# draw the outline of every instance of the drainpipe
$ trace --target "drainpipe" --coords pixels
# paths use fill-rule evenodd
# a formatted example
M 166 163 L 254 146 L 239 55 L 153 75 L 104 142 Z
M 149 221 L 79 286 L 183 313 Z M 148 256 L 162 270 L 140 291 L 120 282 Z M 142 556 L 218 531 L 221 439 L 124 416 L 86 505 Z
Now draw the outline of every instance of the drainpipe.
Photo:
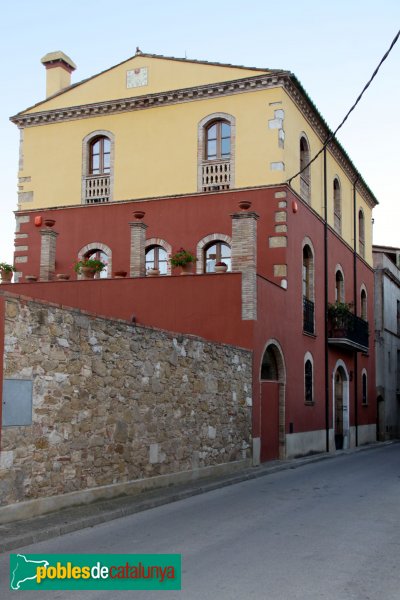
M 354 296 L 354 313 L 357 317 L 357 304 L 358 300 L 357 279 L 357 246 L 356 242 L 357 236 L 357 218 L 356 195 L 356 186 L 360 176 L 358 174 L 353 184 L 353 235 L 354 239 L 353 250 L 353 274 Z M 355 446 L 358 447 L 358 354 L 355 350 L 354 357 L 354 401 L 355 433 Z
M 326 437 L 326 452 L 330 451 L 329 444 L 329 365 L 328 342 L 328 322 L 327 318 L 328 310 L 328 227 L 327 196 L 327 160 L 326 145 L 323 152 L 323 165 L 324 207 L 324 281 L 325 285 L 324 296 L 324 313 L 325 317 L 324 322 L 325 358 L 325 415 Z

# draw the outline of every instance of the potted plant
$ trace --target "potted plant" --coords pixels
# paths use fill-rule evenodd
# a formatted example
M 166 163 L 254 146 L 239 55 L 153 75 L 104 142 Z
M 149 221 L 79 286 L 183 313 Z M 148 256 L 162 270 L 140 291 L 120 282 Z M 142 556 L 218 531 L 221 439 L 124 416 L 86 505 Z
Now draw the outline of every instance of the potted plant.
M 353 303 L 338 302 L 328 304 L 328 318 L 332 331 L 334 331 L 336 336 L 345 335 L 352 321 L 352 315 Z
M 0 268 L 1 282 L 3 283 L 7 283 L 11 282 L 13 274 L 16 270 L 14 266 L 4 262 L 3 262 L 1 263 L 0 264 Z
M 74 271 L 78 274 L 82 274 L 84 279 L 93 279 L 96 273 L 99 273 L 105 269 L 106 265 L 101 260 L 88 258 L 84 258 L 74 263 Z
M 217 273 L 223 273 L 227 271 L 228 267 L 228 266 L 225 262 L 221 261 L 219 261 L 215 263 L 214 270 Z
M 181 275 L 185 275 L 189 274 L 193 263 L 196 261 L 196 257 L 188 251 L 181 247 L 177 252 L 170 257 L 170 262 L 173 267 L 181 267 Z

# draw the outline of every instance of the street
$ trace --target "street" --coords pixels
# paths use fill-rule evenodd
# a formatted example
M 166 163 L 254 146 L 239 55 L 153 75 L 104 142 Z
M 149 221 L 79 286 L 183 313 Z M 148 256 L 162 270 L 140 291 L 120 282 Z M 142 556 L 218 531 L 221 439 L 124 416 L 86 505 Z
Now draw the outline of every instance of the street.
M 208 600 L 367 600 L 371 599 L 396 600 L 400 597 L 400 443 L 364 451 L 341 455 L 295 469 L 279 472 L 190 498 L 17 550 L 12 553 L 182 553 L 182 592 L 106 591 L 73 592 L 67 591 L 47 592 L 44 597 L 49 600 L 113 598 Z M 7 554 L 0 558 L 0 597 L 4 600 L 15 597 L 18 592 L 9 591 L 9 559 Z M 23 599 L 43 597 L 43 593 L 23 591 Z

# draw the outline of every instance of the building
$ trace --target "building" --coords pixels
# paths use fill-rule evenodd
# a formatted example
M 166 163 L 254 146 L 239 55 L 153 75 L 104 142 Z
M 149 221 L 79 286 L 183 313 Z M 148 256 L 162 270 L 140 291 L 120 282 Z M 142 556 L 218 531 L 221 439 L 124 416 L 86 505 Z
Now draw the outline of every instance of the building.
M 400 434 L 400 300 L 400 249 L 386 246 L 373 246 L 373 256 L 375 271 L 375 321 L 376 355 L 377 417 L 377 432 L 379 440 L 397 439 Z
M 288 71 L 244 67 L 144 54 L 138 50 L 134 57 L 78 84 L 69 83 L 75 64 L 60 51 L 43 57 L 47 78 L 47 99 L 11 117 L 20 130 L 19 195 L 15 252 L 16 284 L 2 285 L 4 291 L 113 318 L 135 320 L 138 324 L 242 348 L 252 353 L 252 382 L 245 401 L 251 410 L 252 429 L 251 454 L 254 464 L 270 459 L 292 457 L 368 443 L 376 439 L 376 404 L 373 336 L 369 337 L 373 316 L 372 212 L 376 199 L 342 147 L 333 139 L 315 161 L 309 164 L 331 132 L 297 78 Z M 90 256 L 105 258 L 108 266 L 103 278 L 93 281 L 77 280 L 71 266 L 75 259 Z M 172 269 L 168 258 L 182 247 L 198 257 L 192 277 L 180 277 L 177 269 Z M 215 263 L 222 260 L 229 267 L 226 273 L 215 273 Z M 159 267 L 160 277 L 146 277 L 149 267 Z M 70 274 L 70 281 L 57 281 L 56 274 Z M 128 272 L 127 278 L 114 278 L 116 270 Z

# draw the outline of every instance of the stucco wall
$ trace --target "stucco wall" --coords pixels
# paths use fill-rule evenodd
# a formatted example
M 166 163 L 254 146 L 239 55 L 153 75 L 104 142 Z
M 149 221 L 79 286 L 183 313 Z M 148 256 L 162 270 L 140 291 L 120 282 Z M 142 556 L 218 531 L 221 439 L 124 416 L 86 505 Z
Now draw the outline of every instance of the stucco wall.
M 244 459 L 250 456 L 251 426 L 251 352 L 231 346 L 211 343 L 192 336 L 175 336 L 167 332 L 131 325 L 124 321 L 110 320 L 40 302 L 9 297 L 6 301 L 5 324 L 4 378 L 33 380 L 33 418 L 31 426 L 2 428 L 0 459 L 0 506 L 122 482 L 191 470 Z

